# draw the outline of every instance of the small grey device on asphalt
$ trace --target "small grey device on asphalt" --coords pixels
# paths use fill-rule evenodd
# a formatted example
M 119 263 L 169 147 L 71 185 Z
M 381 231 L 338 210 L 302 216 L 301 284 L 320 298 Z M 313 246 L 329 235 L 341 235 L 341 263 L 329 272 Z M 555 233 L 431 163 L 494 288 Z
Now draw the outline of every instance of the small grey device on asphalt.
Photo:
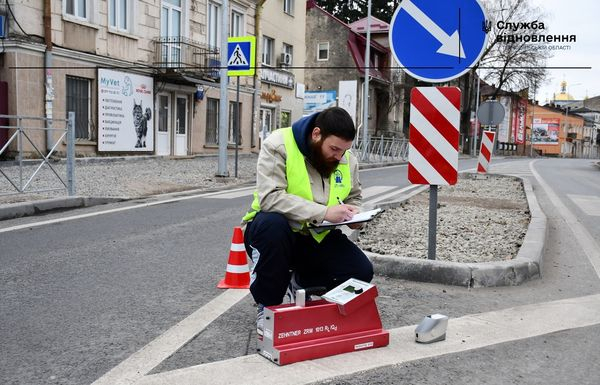
M 415 331 L 416 342 L 423 343 L 430 343 L 445 340 L 448 321 L 448 317 L 441 314 L 434 314 L 425 317 L 417 327 Z

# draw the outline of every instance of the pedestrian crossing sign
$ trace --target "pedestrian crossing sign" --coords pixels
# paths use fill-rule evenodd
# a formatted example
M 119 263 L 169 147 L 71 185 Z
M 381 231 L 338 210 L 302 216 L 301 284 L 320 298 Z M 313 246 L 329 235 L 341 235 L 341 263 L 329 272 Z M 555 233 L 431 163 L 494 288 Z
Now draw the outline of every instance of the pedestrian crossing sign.
M 255 36 L 244 36 L 240 37 L 228 37 L 228 60 L 227 62 L 228 76 L 253 76 L 255 73 Z

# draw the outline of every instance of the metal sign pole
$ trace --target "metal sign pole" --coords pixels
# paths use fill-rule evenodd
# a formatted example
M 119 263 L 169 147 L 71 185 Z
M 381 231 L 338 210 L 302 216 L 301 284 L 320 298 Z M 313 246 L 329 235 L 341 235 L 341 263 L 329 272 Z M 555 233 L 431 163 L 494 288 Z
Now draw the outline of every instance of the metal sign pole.
M 66 166 L 67 170 L 67 187 L 69 196 L 75 196 L 75 178 L 74 174 L 75 166 L 75 112 L 69 110 L 68 114 L 67 127 L 67 162 Z
M 478 113 L 480 102 L 480 79 L 479 75 L 477 81 L 478 79 L 477 89 L 475 119 L 473 137 L 472 153 L 473 155 L 477 155 L 477 144 L 479 127 L 480 121 L 479 123 Z
M 430 185 L 429 219 L 428 244 L 428 259 L 432 260 L 436 260 L 436 247 L 437 215 L 438 189 L 438 185 Z

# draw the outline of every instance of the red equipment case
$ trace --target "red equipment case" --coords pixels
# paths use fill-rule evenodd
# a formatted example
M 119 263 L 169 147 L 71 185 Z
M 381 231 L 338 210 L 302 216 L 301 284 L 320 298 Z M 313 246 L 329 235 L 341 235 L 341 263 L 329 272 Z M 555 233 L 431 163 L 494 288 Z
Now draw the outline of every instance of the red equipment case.
M 324 295 L 322 300 L 308 301 L 304 307 L 300 303 L 265 307 L 264 335 L 259 337 L 258 350 L 260 354 L 278 365 L 282 365 L 344 353 L 386 346 L 389 344 L 389 332 L 383 329 L 376 303 L 377 289 L 374 285 L 354 279 L 350 279 Z

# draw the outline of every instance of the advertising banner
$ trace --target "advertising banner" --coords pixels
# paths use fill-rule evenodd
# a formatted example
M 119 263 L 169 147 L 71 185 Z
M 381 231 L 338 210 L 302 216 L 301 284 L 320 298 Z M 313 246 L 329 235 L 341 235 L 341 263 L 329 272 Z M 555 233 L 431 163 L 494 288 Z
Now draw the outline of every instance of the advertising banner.
M 303 113 L 305 116 L 327 109 L 327 108 L 336 106 L 336 90 L 331 90 L 329 91 L 305 91 L 304 98 L 304 109 Z
M 510 116 L 509 112 L 511 109 L 511 98 L 504 96 L 500 97 L 499 101 L 504 108 L 505 113 L 502 122 L 498 126 L 497 135 L 497 142 L 509 142 L 509 132 L 510 128 L 509 126 L 511 118 L 510 120 L 509 116 Z
M 357 97 L 357 80 L 351 80 L 349 81 L 339 81 L 339 106 L 348 112 L 356 126 Z
M 136 151 L 143 152 L 154 151 L 153 98 L 153 81 L 151 77 L 104 69 L 98 69 L 98 151 L 105 151 L 116 152 L 123 151 L 132 152 Z
M 519 144 L 525 143 L 526 121 L 527 105 L 527 101 L 524 99 L 520 99 L 515 103 L 515 107 L 513 110 L 513 129 L 514 143 Z
M 535 118 L 533 124 L 532 144 L 549 144 L 553 145 L 558 144 L 559 140 L 559 118 Z

